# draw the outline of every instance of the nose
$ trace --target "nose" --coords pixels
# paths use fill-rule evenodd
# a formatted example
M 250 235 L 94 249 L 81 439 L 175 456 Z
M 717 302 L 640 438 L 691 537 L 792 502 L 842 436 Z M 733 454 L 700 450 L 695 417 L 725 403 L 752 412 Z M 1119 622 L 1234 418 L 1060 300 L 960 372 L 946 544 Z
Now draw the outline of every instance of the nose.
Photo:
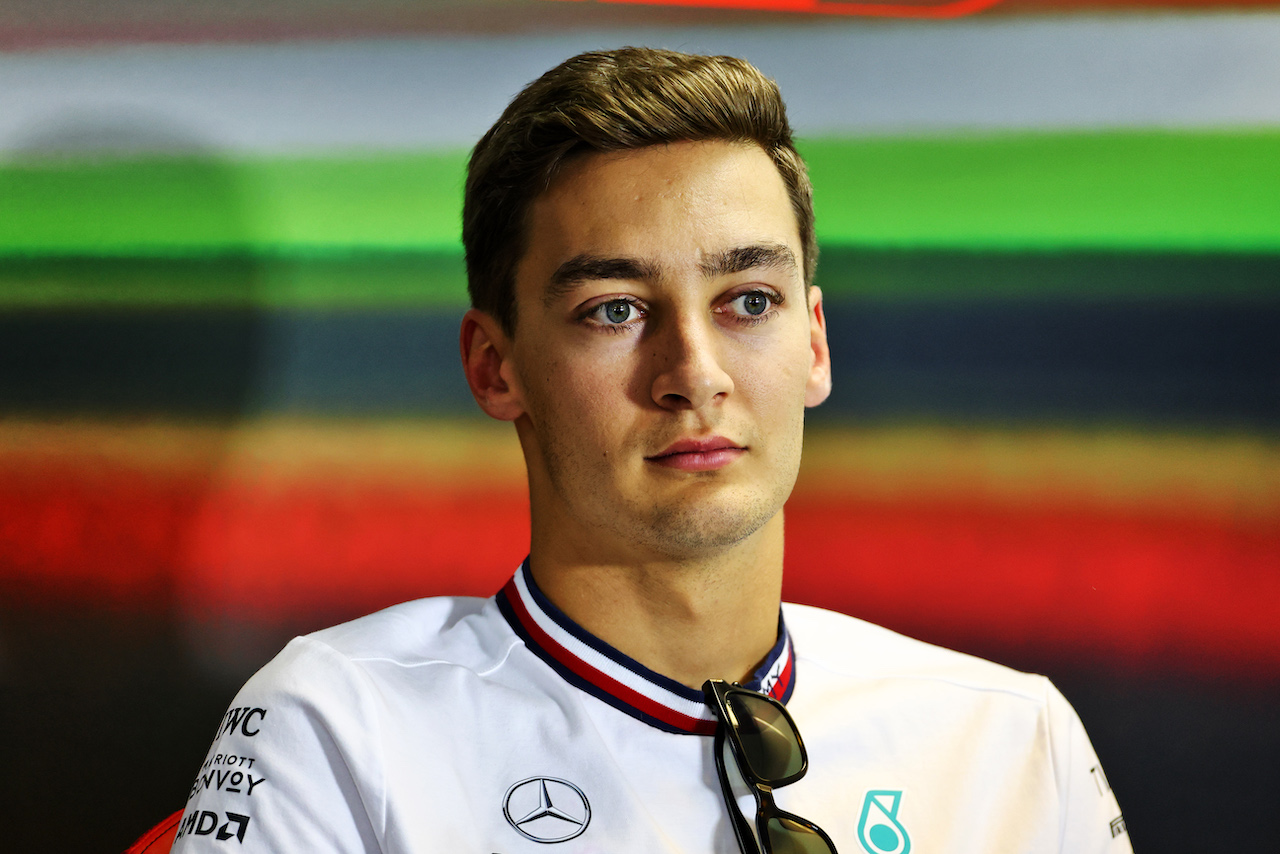
M 734 382 L 727 370 L 712 318 L 669 317 L 651 340 L 652 358 L 656 367 L 652 387 L 652 399 L 660 406 L 668 410 L 699 409 L 723 400 L 734 390 Z

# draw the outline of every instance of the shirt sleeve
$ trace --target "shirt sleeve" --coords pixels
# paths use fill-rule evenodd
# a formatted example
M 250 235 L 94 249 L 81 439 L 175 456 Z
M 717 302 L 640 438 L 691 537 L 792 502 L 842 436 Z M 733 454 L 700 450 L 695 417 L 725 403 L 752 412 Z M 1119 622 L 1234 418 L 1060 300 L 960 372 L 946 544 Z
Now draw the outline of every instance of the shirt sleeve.
M 276 854 L 320 854 L 380 851 L 385 824 L 381 757 L 371 690 L 362 671 L 330 647 L 310 638 L 297 638 L 243 687 L 222 719 L 209 752 L 192 786 L 173 850 L 176 854 L 229 854 L 233 852 L 272 852 Z
M 1061 822 L 1059 851 L 1063 854 L 1133 854 L 1125 821 L 1113 792 L 1078 715 L 1058 690 L 1050 685 L 1048 689 L 1048 716 L 1052 755 L 1059 793 Z

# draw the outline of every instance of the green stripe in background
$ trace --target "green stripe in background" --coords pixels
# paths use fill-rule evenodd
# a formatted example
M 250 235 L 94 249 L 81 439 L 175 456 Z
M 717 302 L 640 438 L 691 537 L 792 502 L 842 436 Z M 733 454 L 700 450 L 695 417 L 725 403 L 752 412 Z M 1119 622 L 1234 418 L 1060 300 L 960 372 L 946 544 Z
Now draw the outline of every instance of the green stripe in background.
M 831 295 L 1050 293 L 1129 293 L 1275 294 L 1280 285 L 1280 130 L 1234 132 L 1107 132 L 863 140 L 815 139 L 801 145 L 813 174 L 822 258 L 820 281 Z M 46 160 L 0 166 L 0 305 L 133 304 L 251 304 L 308 306 L 461 305 L 466 299 L 458 228 L 465 151 L 409 153 L 352 153 L 324 158 Z
M 824 244 L 890 247 L 1020 250 L 1072 250 L 1280 252 L 1280 130 L 1235 133 L 1118 132 L 845 141 L 815 140 L 803 146 L 813 177 L 820 234 Z
M 224 159 L 179 157 L 90 161 L 50 160 L 0 166 L 0 255 L 179 256 L 234 253 L 306 255 L 360 251 L 459 251 L 459 222 L 466 152 L 422 152 L 418 153 L 351 153 L 323 158 L 266 158 Z

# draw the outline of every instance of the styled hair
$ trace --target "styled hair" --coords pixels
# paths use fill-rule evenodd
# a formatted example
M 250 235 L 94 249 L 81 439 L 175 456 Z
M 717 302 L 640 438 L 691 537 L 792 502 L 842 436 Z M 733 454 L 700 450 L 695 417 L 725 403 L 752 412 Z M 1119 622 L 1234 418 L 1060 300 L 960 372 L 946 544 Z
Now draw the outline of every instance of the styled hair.
M 609 51 L 581 53 L 550 70 L 524 88 L 475 147 L 469 161 L 463 212 L 463 234 L 471 304 L 497 318 L 509 336 L 516 330 L 515 271 L 526 250 L 526 221 L 531 204 L 548 188 L 567 162 L 586 153 L 632 150 L 665 143 L 710 140 L 758 144 L 772 160 L 784 181 L 798 225 L 806 284 L 812 283 L 817 257 L 811 187 L 804 162 L 796 151 L 778 85 L 744 60 L 731 57 L 691 55 L 666 50 L 628 47 Z

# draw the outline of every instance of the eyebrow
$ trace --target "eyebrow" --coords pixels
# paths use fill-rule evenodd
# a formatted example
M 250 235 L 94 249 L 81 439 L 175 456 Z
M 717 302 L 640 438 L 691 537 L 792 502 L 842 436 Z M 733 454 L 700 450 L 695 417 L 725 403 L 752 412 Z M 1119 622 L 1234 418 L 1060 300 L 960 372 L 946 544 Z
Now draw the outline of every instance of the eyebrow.
M 543 302 L 549 306 L 563 296 L 571 292 L 578 285 L 586 281 L 619 279 L 632 280 L 651 280 L 659 277 L 660 271 L 655 263 L 632 258 L 607 258 L 582 253 L 560 265 L 552 275 Z
M 584 253 L 570 259 L 559 266 L 551 276 L 544 298 L 544 303 L 549 306 L 584 282 L 615 279 L 630 280 L 655 280 L 661 277 L 661 269 L 652 261 L 625 257 L 609 258 Z M 703 260 L 698 267 L 707 279 L 763 268 L 791 271 L 799 268 L 794 254 L 787 245 L 770 243 L 732 248 Z
M 788 246 L 781 244 L 760 244 L 733 248 L 705 260 L 699 265 L 704 275 L 708 278 L 738 273 L 760 268 L 769 268 L 784 271 L 790 271 L 798 268 L 797 260 Z

